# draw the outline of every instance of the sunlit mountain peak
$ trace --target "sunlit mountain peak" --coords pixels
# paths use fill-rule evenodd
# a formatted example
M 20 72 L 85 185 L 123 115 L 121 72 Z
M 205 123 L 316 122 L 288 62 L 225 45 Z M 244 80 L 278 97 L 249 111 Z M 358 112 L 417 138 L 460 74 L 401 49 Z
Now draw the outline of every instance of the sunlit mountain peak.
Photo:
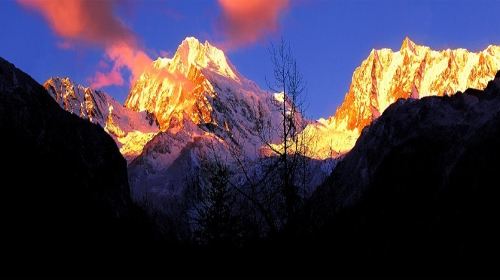
M 215 93 L 212 84 L 207 76 L 217 76 L 239 84 L 241 79 L 228 60 L 224 52 L 207 42 L 203 43 L 193 37 L 188 37 L 180 44 L 172 58 L 160 58 L 154 62 L 152 66 L 145 70 L 133 86 L 124 106 L 136 111 L 146 111 L 155 115 L 163 130 L 182 123 L 185 118 L 189 119 L 195 123 L 208 123 L 212 121 L 211 113 L 213 108 L 207 98 L 213 97 Z
M 416 45 L 408 36 L 406 36 L 402 43 L 400 50 L 401 51 L 415 51 Z
M 173 63 L 185 65 L 195 65 L 201 68 L 207 68 L 218 73 L 219 74 L 233 79 L 237 79 L 237 75 L 228 61 L 223 51 L 212 45 L 207 41 L 202 43 L 194 37 L 186 37 L 179 46 L 173 58 Z
M 353 73 L 351 84 L 343 102 L 329 119 L 314 123 L 308 126 L 304 133 L 313 134 L 318 140 L 315 150 L 315 156 L 319 158 L 326 158 L 347 152 L 353 147 L 362 130 L 381 115 L 390 105 L 399 99 L 418 98 L 429 96 L 439 96 L 453 94 L 458 91 L 463 91 L 468 88 L 484 89 L 489 81 L 493 79 L 497 70 L 500 69 L 500 46 L 489 45 L 485 50 L 478 52 L 472 52 L 463 48 L 459 49 L 433 50 L 429 47 L 416 44 L 407 37 L 403 41 L 399 51 L 394 51 L 390 49 L 372 50 L 369 55 Z

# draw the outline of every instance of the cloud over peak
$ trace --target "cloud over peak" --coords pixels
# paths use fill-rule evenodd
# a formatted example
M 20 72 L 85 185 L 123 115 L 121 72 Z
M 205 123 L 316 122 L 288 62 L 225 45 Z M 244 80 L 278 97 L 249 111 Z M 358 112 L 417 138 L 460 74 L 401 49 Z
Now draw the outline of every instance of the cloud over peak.
M 60 49 L 71 49 L 77 46 L 94 46 L 104 49 L 104 58 L 97 71 L 89 80 L 92 87 L 99 88 L 115 85 L 122 86 L 126 84 L 123 70 L 129 70 L 131 83 L 135 81 L 144 70 L 152 63 L 152 59 L 144 50 L 140 43 L 139 36 L 128 27 L 115 12 L 118 6 L 129 2 L 125 0 L 16 0 L 22 7 L 36 12 L 42 16 L 51 28 L 63 41 L 56 44 Z M 218 4 L 222 11 L 219 25 L 225 36 L 225 40 L 221 44 L 224 49 L 233 49 L 254 43 L 278 29 L 279 25 L 279 18 L 289 5 L 290 0 L 219 0 L 213 4 Z
M 289 5 L 289 0 L 218 0 L 222 10 L 222 18 L 221 27 L 227 38 L 226 45 L 230 48 L 234 48 L 253 43 L 265 36 L 277 30 L 280 16 L 286 9 Z
M 136 35 L 114 14 L 114 9 L 117 4 L 122 2 L 115 0 L 104 1 L 98 0 L 16 0 L 24 7 L 36 11 L 42 15 L 55 33 L 66 40 L 60 47 L 65 48 L 75 42 L 95 45 L 104 48 L 106 58 L 113 62 L 111 69 L 107 72 L 100 71 L 96 73 L 94 77 L 90 78 L 91 86 L 98 88 L 113 85 L 124 85 L 124 79 L 121 70 L 128 69 L 131 73 L 131 80 L 136 79 L 146 65 L 152 61 L 139 45 Z
M 72 40 L 101 45 L 108 45 L 120 41 L 126 42 L 131 44 L 135 42 L 135 36 L 130 29 L 125 26 L 113 13 L 113 7 L 118 1 L 59 0 L 17 0 L 21 5 L 27 8 L 39 12 L 46 20 L 54 32 L 58 35 L 68 40 Z

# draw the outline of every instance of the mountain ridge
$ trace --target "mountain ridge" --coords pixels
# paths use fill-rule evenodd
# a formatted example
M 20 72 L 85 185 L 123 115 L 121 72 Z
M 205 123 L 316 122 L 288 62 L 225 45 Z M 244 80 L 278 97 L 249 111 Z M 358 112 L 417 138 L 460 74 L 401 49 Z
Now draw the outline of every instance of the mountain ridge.
M 353 73 L 352 81 L 343 101 L 332 116 L 320 119 L 307 125 L 303 133 L 315 141 L 310 153 L 311 157 L 319 159 L 335 158 L 349 151 L 357 140 L 363 128 L 373 121 L 391 104 L 399 98 L 419 98 L 427 96 L 450 94 L 468 88 L 482 89 L 495 74 L 495 70 L 500 66 L 500 46 L 491 45 L 482 51 L 475 53 L 462 48 L 436 51 L 426 46 L 416 44 L 409 37 L 405 37 L 399 50 L 394 51 L 387 48 L 377 50 L 372 49 L 369 55 Z M 187 37 L 180 45 L 172 58 L 159 58 L 141 74 L 132 87 L 123 105 L 116 102 L 113 108 L 118 108 L 126 113 L 117 112 L 112 115 L 129 114 L 132 110 L 156 119 L 157 129 L 131 129 L 125 124 L 109 125 L 110 132 L 126 157 L 130 161 L 141 153 L 144 146 L 160 131 L 173 131 L 182 129 L 186 119 L 200 127 L 207 124 L 226 134 L 226 139 L 230 135 L 229 131 L 235 128 L 241 133 L 248 134 L 249 127 L 241 127 L 240 121 L 234 122 L 219 112 L 219 108 L 226 107 L 228 102 L 216 94 L 228 86 L 242 93 L 230 98 L 232 102 L 244 102 L 251 108 L 261 104 L 272 95 L 261 89 L 253 82 L 243 77 L 231 63 L 225 54 L 207 41 L 203 43 L 192 37 Z M 274 115 L 267 104 L 267 116 Z M 101 126 L 106 127 L 106 121 L 101 121 Z M 81 109 L 66 108 L 75 112 Z M 247 108 L 247 112 L 253 111 Z
M 449 49 L 438 51 L 433 50 L 429 47 L 415 43 L 407 36 L 403 41 L 400 50 L 394 51 L 387 48 L 377 50 L 372 49 L 368 57 L 354 71 L 349 89 L 334 115 L 326 119 L 321 119 L 305 128 L 305 133 L 316 135 L 320 142 L 314 152 L 318 158 L 327 158 L 348 152 L 354 145 L 362 130 L 375 119 L 391 104 L 400 98 L 420 98 L 426 96 L 439 96 L 450 94 L 470 88 L 483 89 L 500 68 L 500 46 L 491 45 L 482 51 L 476 53 L 463 49 Z
M 182 119 L 186 116 L 196 123 L 211 121 L 210 116 L 211 108 L 207 98 L 214 97 L 210 93 L 214 91 L 213 86 L 206 75 L 206 70 L 240 83 L 241 77 L 228 61 L 224 53 L 213 46 L 207 41 L 203 44 L 193 37 L 186 37 L 179 46 L 171 59 L 160 58 L 153 62 L 153 66 L 144 71 L 132 87 L 128 96 L 124 103 L 125 107 L 138 111 L 147 111 L 155 115 L 159 121 L 162 130 L 168 129 L 171 122 L 182 123 Z

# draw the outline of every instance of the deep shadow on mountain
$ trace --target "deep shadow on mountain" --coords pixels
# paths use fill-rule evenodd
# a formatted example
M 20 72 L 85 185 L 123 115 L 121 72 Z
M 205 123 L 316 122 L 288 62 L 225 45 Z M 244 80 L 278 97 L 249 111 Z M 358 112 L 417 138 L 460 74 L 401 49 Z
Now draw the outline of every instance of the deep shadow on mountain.
M 399 100 L 388 108 L 381 117 L 364 130 L 352 151 L 346 155 L 323 185 L 317 189 L 300 218 L 295 221 L 290 232 L 294 244 L 301 240 L 301 248 L 311 252 L 328 252 L 331 262 L 344 272 L 357 270 L 360 274 L 386 273 L 423 274 L 435 271 L 447 274 L 467 273 L 475 275 L 495 272 L 499 262 L 500 234 L 498 223 L 500 216 L 500 185 L 499 181 L 500 159 L 500 71 L 484 91 L 470 89 L 448 97 L 428 97 L 417 100 Z
M 142 213 L 131 201 L 127 176 L 126 163 L 112 139 L 100 127 L 62 110 L 37 82 L 8 62 L 0 58 L 0 144 L 2 148 L 0 173 L 2 178 L 1 189 L 0 217 L 3 264 L 4 268 L 21 274 L 48 271 L 52 273 L 71 270 L 82 272 L 100 267 L 112 267 L 122 254 L 137 251 L 154 238 L 149 223 Z

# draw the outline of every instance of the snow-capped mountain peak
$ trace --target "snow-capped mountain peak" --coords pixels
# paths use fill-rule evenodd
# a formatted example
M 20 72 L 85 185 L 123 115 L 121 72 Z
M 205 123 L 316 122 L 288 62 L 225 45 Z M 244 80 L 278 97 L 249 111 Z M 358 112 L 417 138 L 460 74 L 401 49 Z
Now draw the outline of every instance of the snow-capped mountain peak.
M 500 69 L 500 46 L 489 45 L 485 50 L 478 52 L 472 52 L 465 49 L 449 49 L 437 51 L 426 46 L 418 45 L 407 37 L 403 40 L 400 50 L 396 51 L 389 49 L 372 50 L 369 55 L 353 73 L 351 85 L 343 101 L 333 116 L 325 120 L 311 124 L 305 129 L 305 133 L 313 134 L 318 140 L 315 150 L 316 158 L 326 158 L 347 152 L 353 147 L 363 128 L 381 115 L 388 107 L 399 99 L 418 98 L 429 96 L 439 96 L 453 94 L 458 91 L 463 91 L 468 88 L 484 89 L 489 81 L 493 79 L 497 70 Z
M 239 142 L 251 142 L 253 146 L 257 145 L 254 128 L 255 118 L 262 108 L 271 121 L 276 121 L 271 103 L 282 98 L 280 94 L 273 95 L 264 91 L 238 73 L 223 51 L 207 42 L 202 43 L 194 37 L 188 37 L 180 45 L 172 58 L 159 58 L 148 67 L 134 84 L 125 103 L 128 116 L 133 110 L 157 120 L 160 130 L 170 133 L 186 130 L 202 130 L 187 132 L 187 134 L 212 133 L 219 138 Z M 500 46 L 491 45 L 481 52 L 472 52 L 465 49 L 449 49 L 436 51 L 427 46 L 419 45 L 406 36 L 399 50 L 384 49 L 372 50 L 369 55 L 353 73 L 352 82 L 343 102 L 332 117 L 309 124 L 304 132 L 312 135 L 317 141 L 313 153 L 316 158 L 326 158 L 347 152 L 353 147 L 363 128 L 377 118 L 393 103 L 400 98 L 419 98 L 436 95 L 447 95 L 470 88 L 483 89 L 500 67 Z M 73 88 L 70 81 L 61 79 L 57 81 L 49 80 L 45 86 L 49 88 L 58 88 L 61 94 L 52 96 L 65 109 L 99 124 L 116 136 L 122 134 L 120 143 L 128 141 L 107 116 L 121 115 L 116 108 L 122 109 L 121 104 L 100 104 L 103 93 L 79 86 Z M 134 150 L 139 152 L 139 145 L 145 145 L 146 141 L 141 141 Z
M 402 46 L 401 44 L 400 52 L 411 51 L 411 52 L 415 52 L 417 46 L 416 45 L 407 35 L 403 41 Z
M 204 69 L 208 69 L 226 77 L 236 80 L 238 80 L 238 76 L 233 68 L 228 61 L 223 51 L 217 48 L 206 41 L 202 44 L 199 40 L 193 37 L 188 37 L 182 41 L 182 42 L 178 48 L 172 60 L 172 63 L 179 64 L 184 66 L 195 65 L 200 68 Z
M 212 45 L 208 42 L 202 43 L 193 37 L 188 37 L 180 45 L 172 58 L 160 58 L 154 62 L 152 66 L 143 72 L 133 86 L 125 103 L 126 107 L 136 111 L 146 111 L 156 116 L 163 131 L 175 126 L 184 124 L 184 120 L 189 120 L 196 124 L 215 123 L 213 103 L 211 100 L 228 88 L 236 88 L 240 90 L 251 90 L 261 95 L 261 91 L 252 83 L 239 75 L 227 58 L 223 51 Z

